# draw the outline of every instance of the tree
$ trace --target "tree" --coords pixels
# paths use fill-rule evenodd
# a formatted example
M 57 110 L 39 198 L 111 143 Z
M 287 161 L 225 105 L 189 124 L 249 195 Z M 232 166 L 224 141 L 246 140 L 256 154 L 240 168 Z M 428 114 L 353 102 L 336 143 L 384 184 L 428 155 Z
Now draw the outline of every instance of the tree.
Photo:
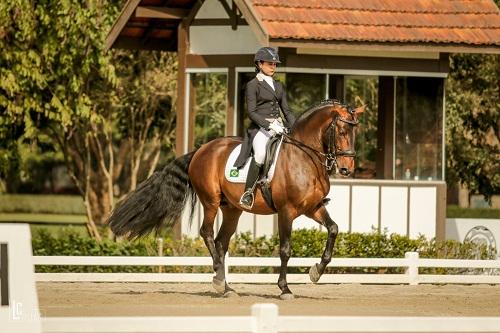
M 0 3 L 0 109 L 0 123 L 3 128 L 13 127 L 22 129 L 22 138 L 34 144 L 41 135 L 51 138 L 54 145 L 62 153 L 69 173 L 83 198 L 87 212 L 89 233 L 100 240 L 97 224 L 102 224 L 112 207 L 114 193 L 122 195 L 135 187 L 139 177 L 152 172 L 158 162 L 160 147 L 166 141 L 171 146 L 170 138 L 174 129 L 175 81 L 176 59 L 172 54 L 150 52 L 146 53 L 117 51 L 103 53 L 104 38 L 119 11 L 122 0 L 96 0 L 83 2 L 74 0 L 53 1 L 43 0 L 35 2 L 24 0 L 15 0 Z
M 493 194 L 500 192 L 500 90 L 500 55 L 470 55 L 456 54 L 450 57 L 450 76 L 447 81 L 446 122 L 447 182 L 452 183 L 459 182 L 467 187 L 470 191 L 482 194 L 489 200 Z

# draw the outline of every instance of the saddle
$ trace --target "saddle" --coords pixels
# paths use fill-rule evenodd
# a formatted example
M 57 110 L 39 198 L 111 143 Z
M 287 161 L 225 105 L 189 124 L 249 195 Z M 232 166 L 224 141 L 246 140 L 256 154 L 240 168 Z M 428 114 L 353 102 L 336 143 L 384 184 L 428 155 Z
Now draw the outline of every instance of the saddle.
M 268 142 L 266 146 L 266 157 L 262 168 L 260 177 L 257 184 L 261 189 L 264 198 L 269 207 L 276 211 L 272 197 L 270 186 L 270 184 L 275 172 L 275 167 L 281 146 L 282 136 L 273 136 Z M 248 170 L 251 158 L 248 159 L 247 162 L 243 168 L 239 169 L 233 167 L 235 161 L 239 154 L 242 145 L 238 145 L 231 153 L 226 163 L 225 172 L 225 177 L 229 182 L 238 183 L 245 183 Z

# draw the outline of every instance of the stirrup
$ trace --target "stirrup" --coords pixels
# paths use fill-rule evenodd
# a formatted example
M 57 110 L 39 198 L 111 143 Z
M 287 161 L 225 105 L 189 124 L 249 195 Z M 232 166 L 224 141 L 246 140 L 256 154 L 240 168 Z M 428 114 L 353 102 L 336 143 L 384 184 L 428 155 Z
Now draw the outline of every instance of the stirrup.
M 252 190 L 248 190 L 244 192 L 239 201 L 240 206 L 241 206 L 246 209 L 250 210 L 253 207 L 255 198 L 254 199 L 254 194 Z M 250 205 L 244 202 L 243 203 L 244 198 L 249 195 L 251 199 Z

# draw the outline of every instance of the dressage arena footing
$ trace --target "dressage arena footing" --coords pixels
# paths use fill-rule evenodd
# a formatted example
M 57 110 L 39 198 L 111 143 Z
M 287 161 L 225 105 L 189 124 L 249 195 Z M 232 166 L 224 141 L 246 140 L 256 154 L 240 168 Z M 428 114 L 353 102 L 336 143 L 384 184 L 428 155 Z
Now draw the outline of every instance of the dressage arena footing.
M 403 285 L 329 284 L 318 285 L 304 284 L 293 284 L 289 286 L 295 295 L 295 299 L 287 301 L 279 300 L 279 288 L 274 284 L 232 284 L 231 286 L 239 293 L 239 297 L 224 298 L 216 293 L 208 283 L 104 283 L 82 282 L 36 282 L 41 316 L 62 316 L 212 316 L 233 316 L 249 315 L 251 306 L 256 303 L 276 303 L 279 307 L 280 315 L 341 316 L 500 316 L 500 285 L 460 285 L 454 284 L 409 286 Z

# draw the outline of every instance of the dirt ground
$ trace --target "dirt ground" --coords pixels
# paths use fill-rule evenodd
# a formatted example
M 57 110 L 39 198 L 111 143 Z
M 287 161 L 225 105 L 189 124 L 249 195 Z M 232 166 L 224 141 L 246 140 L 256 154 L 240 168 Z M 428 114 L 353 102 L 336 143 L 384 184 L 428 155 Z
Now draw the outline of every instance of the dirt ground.
M 295 300 L 283 301 L 279 299 L 279 288 L 275 285 L 253 284 L 235 284 L 231 286 L 239 293 L 239 297 L 224 298 L 216 294 L 210 284 L 193 283 L 68 283 L 38 282 L 37 287 L 40 306 L 42 316 L 176 316 L 223 315 L 249 315 L 251 305 L 255 303 L 278 303 L 280 314 L 287 315 L 374 316 L 500 316 L 500 285 L 420 285 L 416 286 L 402 285 L 362 285 L 358 284 L 320 285 L 303 284 L 290 286 L 295 295 Z

